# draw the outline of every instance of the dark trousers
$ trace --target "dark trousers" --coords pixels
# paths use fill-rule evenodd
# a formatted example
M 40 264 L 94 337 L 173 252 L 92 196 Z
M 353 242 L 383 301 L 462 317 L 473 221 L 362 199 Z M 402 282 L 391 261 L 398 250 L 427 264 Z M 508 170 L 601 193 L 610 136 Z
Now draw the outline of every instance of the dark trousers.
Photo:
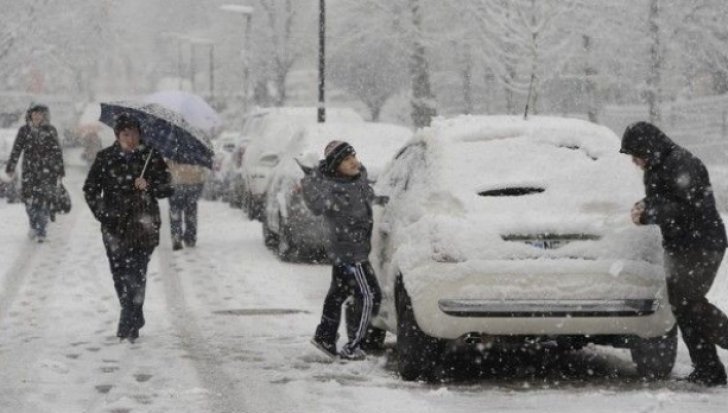
M 145 298 L 146 279 L 147 267 L 153 252 L 153 248 L 120 248 L 113 241 L 111 237 L 105 234 L 104 241 L 116 291 L 121 307 L 117 336 L 123 338 L 133 336 L 145 323 L 143 312 L 143 306 Z
M 37 236 L 42 237 L 46 237 L 46 228 L 48 223 L 50 212 L 47 203 L 38 201 L 33 199 L 31 199 L 25 202 L 25 206 L 31 229 L 35 234 Z
M 342 304 L 352 295 L 354 299 L 354 310 L 353 325 L 348 326 L 348 330 L 353 331 L 353 336 L 346 345 L 350 350 L 356 348 L 363 342 L 372 317 L 378 313 L 381 297 L 381 291 L 378 285 L 373 269 L 368 261 L 361 263 L 334 265 L 332 269 L 332 281 L 324 303 L 321 321 L 316 331 L 316 337 L 326 342 L 335 344 L 342 311 Z
M 693 363 L 696 369 L 706 370 L 724 368 L 716 352 L 716 345 L 726 348 L 728 344 L 728 318 L 723 312 L 708 301 L 706 296 L 715 278 L 725 251 L 697 251 L 695 252 L 682 253 L 666 252 L 665 257 L 665 263 L 669 300 L 684 340 L 688 349 Z
M 183 241 L 190 245 L 196 244 L 197 226 L 197 204 L 203 189 L 203 184 L 197 185 L 175 185 L 173 195 L 169 198 L 170 212 L 170 223 L 172 238 L 173 241 L 178 242 Z

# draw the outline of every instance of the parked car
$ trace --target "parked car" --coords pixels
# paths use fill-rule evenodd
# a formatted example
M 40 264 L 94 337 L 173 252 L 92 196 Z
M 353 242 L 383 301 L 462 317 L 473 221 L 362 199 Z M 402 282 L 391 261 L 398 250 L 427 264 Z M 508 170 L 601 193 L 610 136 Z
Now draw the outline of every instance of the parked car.
M 228 188 L 234 160 L 237 145 L 244 144 L 242 136 L 239 132 L 225 131 L 211 141 L 214 153 L 213 167 L 211 172 L 208 176 L 203 193 L 203 198 L 210 200 L 216 200 L 220 198 L 224 198 Z
M 316 260 L 324 256 L 327 238 L 322 217 L 313 215 L 303 202 L 300 181 L 304 175 L 300 164 L 307 168 L 315 168 L 322 157 L 326 144 L 335 139 L 347 140 L 357 151 L 357 156 L 367 169 L 369 180 L 374 181 L 383 167 L 412 136 L 412 132 L 406 127 L 389 124 L 367 122 L 359 124 L 343 123 L 333 123 L 317 124 L 306 126 L 296 133 L 286 149 L 280 154 L 280 161 L 270 174 L 270 186 L 266 193 L 264 216 L 262 222 L 265 245 L 276 249 L 280 258 L 284 260 Z
M 12 129 L 4 128 L 0 130 L 0 197 L 5 198 L 8 203 L 18 202 L 20 198 L 20 184 L 19 177 L 21 173 L 21 166 L 19 163 L 15 174 L 12 179 L 5 174 L 5 168 L 10 156 L 13 144 L 17 134 L 18 129 Z
M 249 217 L 253 219 L 261 219 L 265 200 L 265 193 L 270 181 L 270 172 L 279 162 L 281 153 L 302 126 L 313 124 L 317 123 L 317 109 L 313 107 L 281 107 L 275 108 L 259 109 L 249 116 L 245 123 L 243 135 L 249 137 L 250 141 L 243 155 L 241 166 L 234 174 L 234 181 L 235 193 L 240 194 L 240 200 Z M 326 116 L 328 122 L 363 123 L 363 119 L 354 110 L 345 108 L 327 108 Z
M 654 226 L 638 227 L 630 223 L 630 207 L 644 196 L 640 171 L 619 151 L 619 140 L 609 129 L 579 120 L 542 117 L 531 118 L 471 116 L 436 121 L 432 127 L 421 130 L 380 176 L 376 191 L 391 198 L 386 207 L 376 208 L 371 259 L 383 292 L 383 303 L 374 325 L 397 335 L 398 369 L 405 380 L 436 376 L 445 351 L 463 350 L 485 353 L 497 346 L 547 345 L 577 349 L 589 343 L 629 348 L 640 375 L 652 377 L 667 377 L 674 364 L 677 345 L 675 324 L 667 298 L 659 231 Z M 383 341 L 382 330 L 373 330 L 372 336 Z

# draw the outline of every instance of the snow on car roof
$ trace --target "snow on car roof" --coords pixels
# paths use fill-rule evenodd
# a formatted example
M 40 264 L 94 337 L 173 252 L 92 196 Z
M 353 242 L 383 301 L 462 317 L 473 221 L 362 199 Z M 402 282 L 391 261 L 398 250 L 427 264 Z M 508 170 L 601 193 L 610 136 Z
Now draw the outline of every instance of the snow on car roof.
M 422 230 L 449 233 L 455 238 L 444 236 L 450 249 L 470 250 L 465 256 L 481 255 L 487 251 L 474 252 L 478 245 L 489 245 L 492 253 L 501 236 L 512 234 L 592 234 L 599 237 L 607 227 L 629 226 L 629 208 L 644 196 L 641 173 L 628 156 L 619 153 L 619 139 L 608 129 L 579 120 L 535 117 L 526 121 L 513 117 L 464 116 L 455 119 L 435 121 L 434 125 L 419 132 L 415 140 L 423 140 L 427 147 L 423 184 L 410 190 L 413 197 L 401 214 L 427 217 Z
M 272 108 L 259 108 L 252 112 L 249 116 L 262 116 L 262 115 L 275 117 L 278 116 L 289 118 L 302 118 L 298 121 L 308 121 L 309 124 L 317 121 L 317 113 L 318 109 L 315 107 L 274 107 Z M 326 108 L 326 113 L 327 119 L 334 119 L 341 122 L 363 122 L 363 119 L 357 112 L 350 108 Z
M 323 158 L 324 147 L 332 140 L 341 140 L 350 143 L 357 152 L 357 157 L 367 168 L 371 174 L 376 174 L 393 158 L 396 153 L 412 136 L 412 131 L 402 126 L 390 124 L 366 122 L 358 124 L 346 123 L 330 123 L 311 125 L 304 128 L 300 140 L 295 143 L 296 147 L 294 151 L 297 156 L 305 157 L 309 164 Z
M 431 128 L 421 132 L 428 145 L 432 181 L 440 188 L 447 188 L 464 202 L 474 204 L 477 209 L 491 207 L 500 209 L 506 202 L 510 211 L 522 207 L 525 214 L 537 208 L 543 213 L 553 213 L 560 216 L 559 211 L 578 209 L 580 211 L 597 210 L 599 205 L 619 205 L 622 210 L 643 196 L 640 172 L 631 162 L 629 157 L 619 153 L 619 139 L 607 128 L 576 119 L 537 117 L 526 120 L 517 117 L 499 116 L 464 116 L 453 119 L 436 121 Z
M 246 127 L 244 132 L 250 136 L 249 152 L 254 155 L 260 146 L 260 151 L 270 151 L 278 153 L 284 149 L 294 135 L 305 125 L 315 125 L 317 121 L 316 113 L 317 109 L 313 107 L 277 107 L 257 110 L 254 114 L 262 116 L 251 129 Z M 354 124 L 365 122 L 354 110 L 347 108 L 327 108 L 327 119 Z

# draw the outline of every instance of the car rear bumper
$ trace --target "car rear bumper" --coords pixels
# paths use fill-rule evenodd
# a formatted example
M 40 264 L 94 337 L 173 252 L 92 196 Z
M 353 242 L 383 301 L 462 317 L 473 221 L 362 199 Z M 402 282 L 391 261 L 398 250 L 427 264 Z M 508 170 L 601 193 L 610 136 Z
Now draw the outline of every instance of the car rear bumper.
M 458 317 L 513 317 L 517 318 L 526 317 L 618 317 L 641 316 L 653 314 L 658 309 L 659 303 L 657 299 L 629 299 L 617 300 L 613 299 L 593 300 L 491 300 L 465 299 L 440 299 L 438 303 L 439 309 L 447 315 Z
M 403 274 L 403 281 L 411 299 L 415 317 L 420 328 L 430 336 L 453 339 L 472 333 L 491 335 L 633 335 L 643 337 L 657 337 L 673 328 L 674 320 L 667 298 L 664 276 L 661 267 L 653 264 L 624 262 L 622 272 L 617 275 L 610 271 L 614 261 L 572 263 L 538 261 L 511 264 L 489 262 L 485 267 L 470 263 L 454 264 L 434 263 Z

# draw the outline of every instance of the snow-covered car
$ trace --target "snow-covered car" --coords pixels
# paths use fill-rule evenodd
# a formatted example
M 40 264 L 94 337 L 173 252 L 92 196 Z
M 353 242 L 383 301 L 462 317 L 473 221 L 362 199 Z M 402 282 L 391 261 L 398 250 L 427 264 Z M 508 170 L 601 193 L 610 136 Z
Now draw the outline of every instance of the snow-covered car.
M 573 349 L 590 343 L 629 348 L 640 375 L 660 378 L 671 373 L 676 353 L 676 328 L 666 294 L 660 233 L 655 226 L 637 227 L 630 222 L 630 207 L 644 196 L 640 172 L 619 150 L 619 139 L 607 128 L 574 119 L 535 117 L 528 120 L 504 116 L 464 116 L 449 120 L 441 119 L 419 132 L 379 177 L 376 193 L 391 196 L 386 208 L 376 208 L 371 259 L 383 292 L 383 305 L 373 325 L 396 334 L 400 375 L 409 380 L 434 374 L 445 350 L 487 351 L 494 346 L 548 343 Z M 373 337 L 383 341 L 381 331 L 375 329 Z
M 20 195 L 20 181 L 18 178 L 21 173 L 21 167 L 20 162 L 17 167 L 15 175 L 11 178 L 5 174 L 5 168 L 10 156 L 13 144 L 17 134 L 18 129 L 4 128 L 0 130 L 0 197 L 4 197 L 8 203 L 18 202 Z
M 263 234 L 266 245 L 276 249 L 282 260 L 294 260 L 315 259 L 322 256 L 326 246 L 326 235 L 322 217 L 313 215 L 303 202 L 300 183 L 304 173 L 298 163 L 308 168 L 315 168 L 322 157 L 326 144 L 335 139 L 346 140 L 356 149 L 358 158 L 367 168 L 369 180 L 374 182 L 383 167 L 412 136 L 412 132 L 407 128 L 397 125 L 367 122 L 355 124 L 349 123 L 330 123 L 309 125 L 300 130 L 280 156 L 280 163 L 271 171 L 271 184 L 266 193 L 266 200 L 263 221 Z
M 238 145 L 242 145 L 242 149 L 248 140 L 243 140 L 241 134 L 237 132 L 225 131 L 211 141 L 214 153 L 213 167 L 211 172 L 208 176 L 203 194 L 204 199 L 215 200 L 224 196 L 228 189 L 231 175 L 233 168 L 234 158 Z
M 247 118 L 243 131 L 243 135 L 248 136 L 250 140 L 242 159 L 236 191 L 242 194 L 243 207 L 251 219 L 261 219 L 265 200 L 265 194 L 270 182 L 270 173 L 280 160 L 280 155 L 300 128 L 317 122 L 317 108 L 311 107 L 279 107 L 275 108 L 259 109 Z M 346 108 L 327 108 L 326 117 L 328 122 L 362 123 L 363 119 L 354 110 Z

